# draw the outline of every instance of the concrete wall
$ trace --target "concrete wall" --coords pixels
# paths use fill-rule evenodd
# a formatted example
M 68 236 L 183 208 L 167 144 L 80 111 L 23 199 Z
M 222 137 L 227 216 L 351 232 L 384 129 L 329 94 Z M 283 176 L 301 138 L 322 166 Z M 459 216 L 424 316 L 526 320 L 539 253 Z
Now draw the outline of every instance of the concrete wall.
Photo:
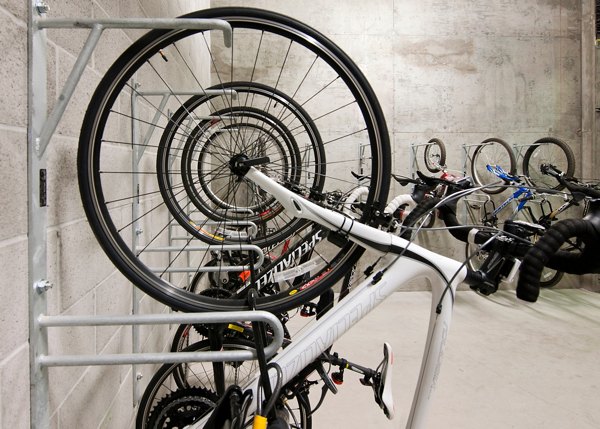
M 353 58 L 373 86 L 385 113 L 393 144 L 393 173 L 411 174 L 410 158 L 411 144 L 423 144 L 433 137 L 440 138 L 448 148 L 447 163 L 449 169 L 462 172 L 465 165 L 463 145 L 474 145 L 489 137 L 500 137 L 512 145 L 527 145 L 544 136 L 560 137 L 573 147 L 578 165 L 576 174 L 581 174 L 581 109 L 580 3 L 574 0 L 552 1 L 518 1 L 490 2 L 482 0 L 445 2 L 441 1 L 379 0 L 370 1 L 346 0 L 342 4 L 323 1 L 303 2 L 283 2 L 272 0 L 212 0 L 211 6 L 245 6 L 269 9 L 297 18 L 327 35 Z M 436 233 L 420 240 L 429 248 L 452 257 L 464 258 L 464 248 L 446 233 Z M 418 168 L 423 169 L 423 146 L 417 150 Z M 407 192 L 393 182 L 390 196 Z
M 30 2 L 25 0 L 1 0 L 0 5 L 0 43 L 7 57 L 0 65 L 1 87 L 3 95 L 0 105 L 0 208 L 0 267 L 2 271 L 0 294 L 0 428 L 30 428 L 28 320 L 27 230 L 27 7 Z M 49 313 L 64 315 L 129 314 L 132 307 L 132 287 L 115 269 L 99 247 L 87 223 L 79 197 L 77 183 L 76 158 L 79 130 L 90 97 L 104 72 L 116 58 L 142 31 L 109 30 L 105 33 L 48 148 L 48 277 L 55 285 L 48 293 Z M 133 376 L 131 366 L 53 368 L 49 369 L 51 419 L 50 428 L 133 427 Z M 208 0 L 173 1 L 147 0 L 141 1 L 85 0 L 81 1 L 49 1 L 51 17 L 172 17 L 209 6 Z M 130 327 L 100 327 L 93 328 L 53 329 L 49 331 L 50 352 L 55 354 L 132 352 L 132 332 Z M 87 34 L 85 30 L 48 30 L 48 96 L 50 107 L 54 104 Z M 144 350 L 159 351 L 165 346 L 166 327 L 141 329 Z M 164 312 L 164 307 L 145 297 L 140 297 L 143 312 Z M 152 375 L 153 367 L 139 367 L 142 375 L 141 390 Z
M 213 0 L 212 6 L 244 5 L 272 9 L 304 21 L 327 35 L 343 48 L 360 66 L 372 84 L 383 106 L 394 141 L 396 173 L 408 173 L 408 146 L 412 143 L 423 143 L 432 137 L 440 137 L 450 148 L 448 163 L 451 168 L 462 169 L 460 145 L 475 144 L 490 136 L 502 137 L 512 144 L 526 144 L 542 136 L 553 135 L 566 139 L 578 154 L 580 119 L 580 13 L 577 1 L 507 1 L 503 2 L 471 1 L 444 2 L 431 0 L 417 2 L 406 0 L 344 1 L 342 5 L 325 1 L 301 2 Z

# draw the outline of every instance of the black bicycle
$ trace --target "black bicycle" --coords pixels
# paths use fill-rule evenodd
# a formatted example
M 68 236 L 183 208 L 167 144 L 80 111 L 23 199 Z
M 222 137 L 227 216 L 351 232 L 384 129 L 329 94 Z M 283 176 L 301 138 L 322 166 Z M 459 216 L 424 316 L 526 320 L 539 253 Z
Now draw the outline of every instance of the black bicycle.
M 541 168 L 542 173 L 554 177 L 560 185 L 566 188 L 574 195 L 579 195 L 586 203 L 585 215 L 581 219 L 565 219 L 553 224 L 526 254 L 521 265 L 517 293 L 518 297 L 527 301 L 535 302 L 539 294 L 540 274 L 544 267 L 550 267 L 574 274 L 600 273 L 600 212 L 600 187 L 584 183 L 573 177 L 569 177 L 552 165 L 544 165 Z

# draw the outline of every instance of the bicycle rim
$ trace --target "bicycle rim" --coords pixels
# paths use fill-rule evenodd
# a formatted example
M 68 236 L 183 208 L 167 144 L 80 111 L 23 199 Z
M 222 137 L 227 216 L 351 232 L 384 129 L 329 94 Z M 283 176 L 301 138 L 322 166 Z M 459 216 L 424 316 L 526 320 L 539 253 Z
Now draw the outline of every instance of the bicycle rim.
M 429 172 L 436 173 L 442 171 L 446 164 L 446 151 L 444 143 L 440 139 L 432 138 L 425 147 L 424 152 L 424 162 L 426 167 Z
M 527 150 L 523 158 L 523 174 L 528 177 L 533 185 L 537 187 L 551 189 L 559 190 L 563 188 L 552 176 L 542 174 L 540 167 L 543 164 L 550 164 L 562 171 L 568 177 L 572 177 L 575 169 L 575 160 L 574 155 L 570 147 L 564 141 L 551 137 L 547 137 L 538 140 L 531 146 Z
M 335 207 L 335 201 L 358 185 L 350 172 L 360 170 L 371 178 L 366 206 L 382 209 L 389 188 L 390 160 L 389 138 L 383 114 L 374 93 L 358 68 L 338 47 L 316 31 L 288 17 L 256 9 L 224 8 L 196 12 L 185 17 L 225 19 L 233 28 L 233 47 L 223 49 L 221 34 L 209 31 L 155 30 L 142 37 L 118 59 L 103 78 L 90 103 L 82 128 L 78 156 L 80 192 L 89 222 L 104 251 L 127 278 L 152 297 L 181 311 L 211 311 L 248 309 L 245 298 L 217 298 L 187 291 L 194 274 L 211 259 L 210 252 L 226 251 L 224 246 L 238 246 L 240 252 L 249 240 L 277 258 L 285 254 L 276 249 L 286 240 L 299 243 L 310 239 L 316 268 L 303 276 L 308 282 L 283 284 L 277 292 L 259 298 L 256 308 L 274 311 L 288 310 L 318 295 L 321 290 L 334 284 L 360 255 L 360 247 L 347 243 L 335 245 L 324 239 L 314 240 L 313 227 L 288 216 L 281 205 L 231 169 L 236 159 L 268 156 L 272 161 L 258 168 L 302 195 Z M 286 266 L 294 264 L 294 256 L 286 255 Z M 363 213 L 361 221 L 368 222 L 372 211 Z
M 487 165 L 498 165 L 507 171 L 511 174 L 515 174 L 516 170 L 516 162 L 514 154 L 510 146 L 503 140 L 496 138 L 490 138 L 483 141 L 475 150 L 472 157 L 471 172 L 475 183 L 481 186 L 486 186 L 481 190 L 488 194 L 495 194 L 500 193 L 506 188 L 502 186 L 487 186 L 499 181 L 498 177 L 494 175 L 487 170 Z

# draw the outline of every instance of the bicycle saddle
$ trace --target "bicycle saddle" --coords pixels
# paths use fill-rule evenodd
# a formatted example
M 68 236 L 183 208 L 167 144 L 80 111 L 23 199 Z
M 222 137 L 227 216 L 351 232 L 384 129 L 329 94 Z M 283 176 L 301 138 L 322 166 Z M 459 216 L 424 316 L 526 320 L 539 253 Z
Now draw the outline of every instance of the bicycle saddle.
M 415 185 L 423 184 L 423 182 L 419 180 L 403 176 L 392 174 L 391 174 L 394 179 L 402 186 L 406 186 L 409 184 L 417 184 Z
M 393 353 L 390 344 L 386 342 L 383 349 L 384 356 L 380 366 L 381 366 L 380 379 L 378 383 L 372 387 L 374 387 L 375 399 L 378 405 L 383 409 L 384 413 L 389 420 L 394 419 L 395 411 L 392 390 L 392 375 Z

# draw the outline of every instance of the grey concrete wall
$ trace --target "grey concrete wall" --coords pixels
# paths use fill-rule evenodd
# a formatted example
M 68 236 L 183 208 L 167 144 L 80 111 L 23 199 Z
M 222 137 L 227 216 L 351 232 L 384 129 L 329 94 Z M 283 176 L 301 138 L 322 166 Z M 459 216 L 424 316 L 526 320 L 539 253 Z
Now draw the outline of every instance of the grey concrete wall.
M 0 294 L 0 428 L 30 428 L 29 372 L 27 266 L 27 7 L 30 2 L 23 0 L 1 0 L 0 5 L 0 43 L 7 58 L 0 63 L 0 84 L 3 96 L 0 105 L 0 267 L 2 275 Z M 48 148 L 48 278 L 56 285 L 48 293 L 49 313 L 59 315 L 129 314 L 132 307 L 132 286 L 115 269 L 99 247 L 86 221 L 77 186 L 76 153 L 82 118 L 92 93 L 104 72 L 117 57 L 142 31 L 109 30 L 105 33 Z M 133 376 L 131 366 L 50 368 L 51 428 L 133 427 Z M 209 6 L 208 0 L 193 0 L 170 2 L 150 0 L 124 2 L 115 0 L 50 1 L 49 17 L 172 17 Z M 93 328 L 52 329 L 49 333 L 50 352 L 54 354 L 99 353 L 132 352 L 131 327 L 100 327 Z M 87 36 L 86 30 L 50 30 L 48 34 L 48 88 L 49 106 L 53 105 Z M 143 328 L 141 334 L 144 350 L 158 351 L 165 347 L 166 328 Z M 141 295 L 142 312 L 165 312 L 164 307 Z M 153 367 L 140 367 L 142 389 L 151 376 Z
M 335 3 L 323 1 L 302 2 L 213 0 L 212 6 L 254 6 L 282 12 L 305 22 L 326 34 L 346 51 L 359 65 L 373 86 L 383 106 L 394 141 L 396 173 L 408 172 L 408 146 L 412 143 L 423 143 L 432 137 L 440 137 L 450 148 L 448 167 L 462 169 L 460 145 L 475 144 L 487 137 L 494 136 L 503 138 L 512 144 L 527 144 L 542 136 L 553 135 L 566 139 L 578 154 L 580 119 L 580 12 L 577 1 L 508 1 L 504 2 L 470 1 L 443 2 L 431 0 L 417 2 L 406 0 L 377 0 L 368 2 L 351 0 Z
M 321 31 L 347 52 L 363 71 L 376 92 L 385 113 L 393 145 L 393 171 L 398 174 L 411 174 L 410 145 L 426 143 L 432 137 L 440 138 L 446 144 L 448 168 L 462 173 L 465 164 L 463 145 L 475 145 L 488 137 L 500 137 L 512 145 L 527 145 L 544 136 L 554 136 L 565 140 L 574 150 L 578 164 L 577 175 L 581 170 L 581 116 L 580 3 L 574 0 L 556 1 L 513 0 L 500 2 L 462 0 L 450 2 L 437 1 L 383 0 L 368 1 L 346 0 L 340 2 L 255 0 L 212 0 L 211 6 L 245 6 L 269 9 L 297 18 Z M 464 258 L 464 248 L 446 233 L 437 233 L 421 240 L 427 247 L 455 258 Z M 407 192 L 393 182 L 390 196 Z M 417 151 L 418 168 L 424 169 L 421 146 Z

